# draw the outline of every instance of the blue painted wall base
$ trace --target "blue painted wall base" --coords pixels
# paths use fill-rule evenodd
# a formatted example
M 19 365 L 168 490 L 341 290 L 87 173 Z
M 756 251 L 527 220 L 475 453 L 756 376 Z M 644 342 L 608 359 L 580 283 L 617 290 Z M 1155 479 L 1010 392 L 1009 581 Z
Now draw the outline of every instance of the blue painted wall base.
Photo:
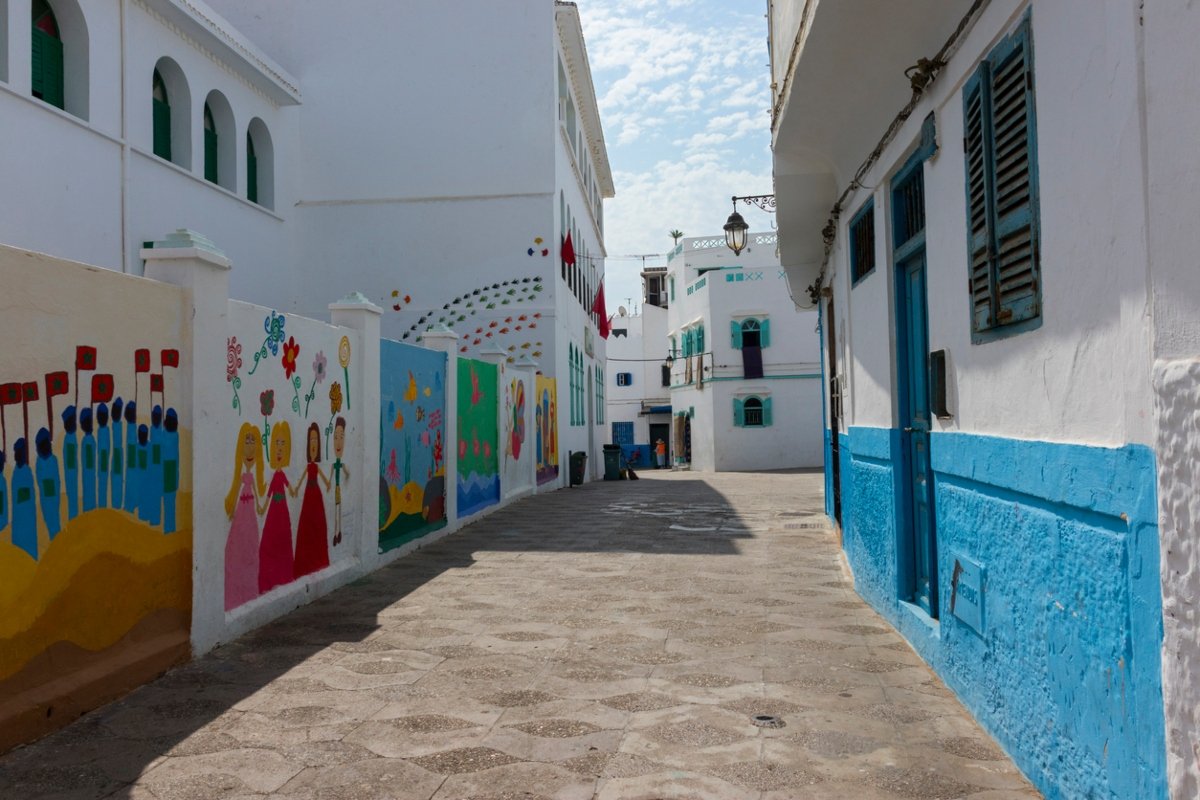
M 860 594 L 894 624 L 1048 798 L 1166 798 L 1164 725 L 1160 665 L 1162 626 L 1154 452 L 1137 445 L 1113 448 L 1025 441 L 954 433 L 934 434 L 931 445 L 935 484 L 940 620 L 933 620 L 905 600 L 908 539 L 896 512 L 902 489 L 899 430 L 854 427 L 842 437 L 844 545 Z M 980 566 L 980 633 L 952 613 L 955 556 Z

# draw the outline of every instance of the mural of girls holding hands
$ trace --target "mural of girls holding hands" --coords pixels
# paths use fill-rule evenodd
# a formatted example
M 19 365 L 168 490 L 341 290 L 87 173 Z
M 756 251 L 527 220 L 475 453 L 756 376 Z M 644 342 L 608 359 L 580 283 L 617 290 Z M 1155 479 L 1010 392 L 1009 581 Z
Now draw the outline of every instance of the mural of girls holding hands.
M 289 423 L 284 420 L 272 425 L 270 439 L 270 466 L 274 471 L 267 492 L 267 505 L 259 553 L 259 573 L 258 590 L 263 595 L 277 586 L 289 583 L 294 579 L 294 566 L 292 544 L 292 527 L 287 499 L 288 493 L 296 495 L 283 469 L 290 465 L 292 445 Z
M 259 562 L 259 542 L 258 515 L 264 510 L 257 498 L 265 495 L 263 449 L 258 427 L 244 422 L 239 433 L 231 487 L 225 501 L 226 512 L 232 522 L 225 549 L 225 610 L 230 611 L 258 596 Z
M 335 546 L 340 544 L 342 538 L 341 521 L 341 506 L 342 502 L 341 489 L 341 482 L 344 475 L 346 480 L 350 480 L 350 472 L 341 459 L 344 454 L 346 421 L 340 415 L 336 420 L 333 438 L 335 460 L 332 466 L 332 471 L 334 475 L 335 493 L 335 534 L 333 540 Z
M 304 494 L 298 522 L 294 570 L 295 578 L 314 573 L 329 566 L 328 538 L 328 525 L 321 483 L 328 492 L 332 482 L 320 467 L 321 453 L 321 432 L 318 423 L 312 423 L 307 430 L 307 465 L 303 476 L 294 489 L 293 496 L 304 486 Z

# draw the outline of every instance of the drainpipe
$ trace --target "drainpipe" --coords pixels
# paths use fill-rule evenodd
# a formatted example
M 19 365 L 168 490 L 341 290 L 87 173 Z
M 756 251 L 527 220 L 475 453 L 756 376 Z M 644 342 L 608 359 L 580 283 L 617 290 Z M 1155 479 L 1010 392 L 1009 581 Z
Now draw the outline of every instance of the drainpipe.
M 121 150 L 120 173 L 120 213 L 121 235 L 121 272 L 130 273 L 129 254 L 129 236 L 127 218 L 127 199 L 129 148 L 127 129 L 126 30 L 127 0 L 121 0 L 119 5 L 120 93 L 120 130 Z

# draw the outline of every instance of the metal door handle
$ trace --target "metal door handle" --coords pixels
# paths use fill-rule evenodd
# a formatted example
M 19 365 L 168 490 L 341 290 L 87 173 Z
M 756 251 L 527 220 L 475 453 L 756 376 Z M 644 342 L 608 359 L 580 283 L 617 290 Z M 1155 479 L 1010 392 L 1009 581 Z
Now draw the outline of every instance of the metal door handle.
M 905 427 L 904 429 L 903 427 L 903 432 L 911 433 L 916 432 L 916 429 L 912 427 Z

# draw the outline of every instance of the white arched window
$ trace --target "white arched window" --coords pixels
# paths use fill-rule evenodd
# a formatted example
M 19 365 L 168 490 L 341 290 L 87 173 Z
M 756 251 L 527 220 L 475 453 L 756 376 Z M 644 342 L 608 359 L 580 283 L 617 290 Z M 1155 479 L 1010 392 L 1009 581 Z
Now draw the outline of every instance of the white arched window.
M 274 162 L 273 143 L 265 123 L 259 118 L 253 118 L 248 127 L 246 137 L 246 195 L 249 200 L 272 210 L 275 206 L 274 185 Z
M 75 0 L 30 0 L 31 68 L 31 92 L 33 96 L 83 119 L 87 119 L 89 111 L 89 47 L 87 27 L 82 11 Z
M 164 57 L 157 62 L 152 77 L 152 150 L 155 155 L 185 168 L 191 168 L 191 140 L 190 117 L 191 99 L 189 87 L 181 68 L 174 60 Z
M 237 189 L 236 159 L 237 145 L 234 118 L 231 106 L 223 94 L 218 91 L 213 91 L 208 94 L 203 110 L 204 161 L 204 178 L 234 193 Z

